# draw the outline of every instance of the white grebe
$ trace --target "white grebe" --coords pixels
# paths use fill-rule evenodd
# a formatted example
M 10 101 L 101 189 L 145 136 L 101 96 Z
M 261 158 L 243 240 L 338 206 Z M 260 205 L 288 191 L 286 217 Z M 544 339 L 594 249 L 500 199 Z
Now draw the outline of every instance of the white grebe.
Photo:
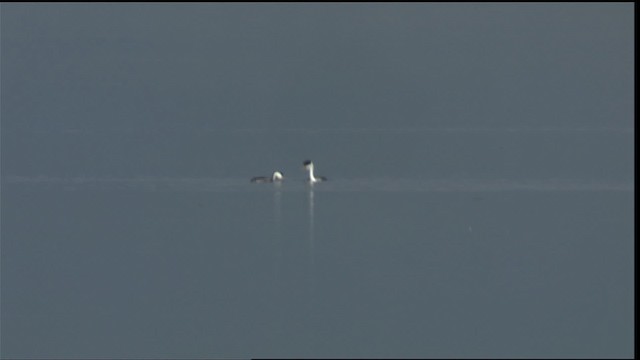
M 322 176 L 314 176 L 314 166 L 311 160 L 305 160 L 303 164 L 304 169 L 308 171 L 308 175 L 309 177 L 308 182 L 313 183 L 321 181 L 327 181 L 327 178 Z
M 250 181 L 256 183 L 267 183 L 278 182 L 283 181 L 284 177 L 282 173 L 278 171 L 275 171 L 272 175 L 271 177 L 264 177 L 264 176 L 252 178 Z

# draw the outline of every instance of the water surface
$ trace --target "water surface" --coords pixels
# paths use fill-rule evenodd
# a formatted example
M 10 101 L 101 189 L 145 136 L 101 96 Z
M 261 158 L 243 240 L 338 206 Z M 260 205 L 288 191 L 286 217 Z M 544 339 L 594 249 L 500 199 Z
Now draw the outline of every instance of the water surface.
M 313 185 L 305 184 L 300 162 L 287 167 L 283 184 L 250 184 L 248 176 L 207 177 L 161 176 L 104 176 L 90 168 L 94 175 L 7 175 L 3 177 L 3 323 L 5 351 L 30 357 L 91 357 L 97 353 L 110 357 L 336 357 L 508 357 L 520 354 L 537 357 L 607 356 L 631 343 L 633 331 L 633 185 L 614 147 L 609 148 L 612 161 L 598 164 L 604 175 L 585 177 L 596 170 L 580 159 L 548 158 L 547 170 L 562 161 L 573 160 L 574 168 L 554 172 L 556 176 L 511 176 L 518 163 L 480 153 L 499 151 L 492 146 L 477 146 L 476 159 L 485 158 L 486 171 L 467 176 L 454 163 L 443 173 L 412 174 L 438 156 L 426 153 L 422 164 L 409 154 L 404 170 L 356 178 L 363 170 L 355 165 L 346 176 L 335 171 L 345 165 L 340 162 L 316 161 L 316 166 L 330 181 Z M 628 132 L 503 132 L 411 134 L 389 132 L 339 133 L 347 141 L 367 146 L 383 142 L 402 149 L 417 141 L 450 156 L 462 156 L 456 143 L 513 144 L 502 151 L 535 160 L 539 148 L 524 144 L 543 142 L 564 149 L 614 139 L 630 140 Z M 127 147 L 128 138 L 80 132 L 42 136 L 65 138 L 64 147 L 96 139 Z M 377 164 L 372 156 L 363 168 L 396 167 L 393 163 Z M 270 131 L 236 137 L 269 137 Z M 313 131 L 308 138 L 336 136 Z M 31 149 L 34 160 L 46 153 Z M 616 144 L 624 151 L 630 144 Z M 554 143 L 563 138 L 568 144 Z

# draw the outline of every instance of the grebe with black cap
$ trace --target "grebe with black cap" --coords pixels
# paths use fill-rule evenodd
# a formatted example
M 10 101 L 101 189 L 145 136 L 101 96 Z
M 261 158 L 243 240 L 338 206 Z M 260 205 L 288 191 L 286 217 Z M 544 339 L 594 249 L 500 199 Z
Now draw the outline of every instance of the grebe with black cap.
M 271 177 L 259 176 L 261 177 L 253 177 L 250 181 L 250 182 L 255 183 L 266 183 L 281 182 L 284 178 L 283 174 L 279 171 L 275 171 L 272 175 Z
M 312 161 L 308 160 L 307 160 L 303 162 L 303 165 L 304 169 L 308 171 L 308 175 L 309 177 L 308 182 L 313 183 L 323 181 L 327 181 L 327 178 L 322 176 L 314 176 L 314 165 Z

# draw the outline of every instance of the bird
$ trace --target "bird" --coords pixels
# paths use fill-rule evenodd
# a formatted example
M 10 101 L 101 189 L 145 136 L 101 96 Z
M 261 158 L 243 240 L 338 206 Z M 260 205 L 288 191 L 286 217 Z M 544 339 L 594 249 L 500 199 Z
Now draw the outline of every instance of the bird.
M 253 177 L 250 181 L 250 182 L 255 183 L 268 183 L 279 182 L 283 181 L 284 177 L 282 173 L 278 171 L 274 171 L 271 177 L 261 176 L 257 177 Z
M 314 176 L 314 165 L 312 161 L 311 160 L 307 160 L 303 162 L 303 168 L 308 171 L 308 180 L 311 184 L 312 183 L 323 181 L 327 181 L 327 178 L 322 176 Z

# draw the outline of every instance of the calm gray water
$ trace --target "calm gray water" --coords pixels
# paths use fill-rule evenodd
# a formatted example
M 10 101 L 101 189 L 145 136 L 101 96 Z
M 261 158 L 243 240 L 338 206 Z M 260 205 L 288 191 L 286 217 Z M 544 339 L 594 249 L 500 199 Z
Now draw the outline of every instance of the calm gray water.
M 627 4 L 362 4 L 186 4 L 66 4 L 1 4 L 1 332 L 1 358 L 149 358 L 368 357 L 378 358 L 483 357 L 613 358 L 634 356 L 634 232 L 633 5 Z M 311 186 L 305 183 L 302 162 L 309 158 L 329 181 Z M 248 179 L 277 170 L 286 175 L 283 184 L 251 184 Z

